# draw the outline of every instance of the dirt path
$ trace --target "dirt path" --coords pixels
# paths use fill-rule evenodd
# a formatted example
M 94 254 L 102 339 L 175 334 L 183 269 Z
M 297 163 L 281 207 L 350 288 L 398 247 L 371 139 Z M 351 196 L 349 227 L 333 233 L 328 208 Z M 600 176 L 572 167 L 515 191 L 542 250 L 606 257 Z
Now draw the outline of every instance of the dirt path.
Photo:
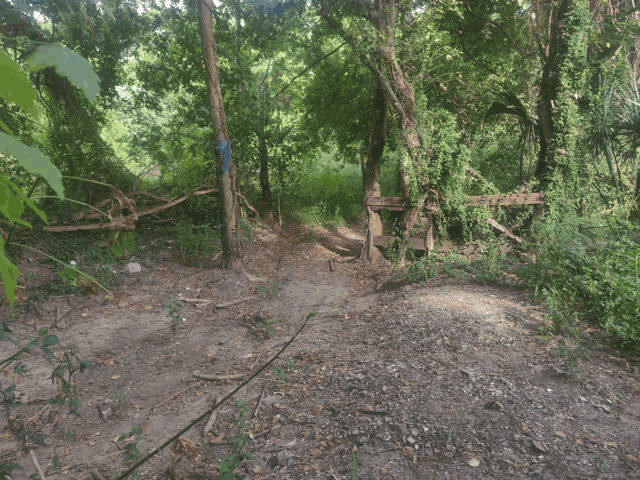
M 203 438 L 201 424 L 186 434 L 182 457 L 166 449 L 140 469 L 140 478 L 218 478 L 217 464 L 228 455 L 237 436 L 238 400 L 246 404 L 247 425 L 255 438 L 245 446 L 254 458 L 243 461 L 238 472 L 246 479 L 365 479 L 640 478 L 640 388 L 636 364 L 596 352 L 571 364 L 556 354 L 563 340 L 539 335 L 544 313 L 513 287 L 433 281 L 423 287 L 379 288 L 390 275 L 390 267 L 334 261 L 330 270 L 329 258 L 349 259 L 359 253 L 362 235 L 346 228 L 335 231 L 290 226 L 282 235 L 257 229 L 244 259 L 251 274 L 270 280 L 263 284 L 252 284 L 238 273 L 182 267 L 156 254 L 141 257 L 143 274 L 131 275 L 113 301 L 94 298 L 69 316 L 58 336 L 65 345 L 74 344 L 77 354 L 94 362 L 95 368 L 78 375 L 76 385 L 82 401 L 80 416 L 53 416 L 43 402 L 59 389 L 48 380 L 52 370 L 37 352 L 25 359 L 30 375 L 15 378 L 23 404 L 17 412 L 42 427 L 50 446 L 33 448 L 51 478 L 107 478 L 124 468 L 131 443 L 144 455 L 208 408 L 213 398 L 232 390 L 239 381 L 201 382 L 192 373 L 247 375 L 272 356 L 301 323 L 302 314 L 318 313 L 278 362 L 221 409 L 211 433 Z M 66 311 L 81 298 L 54 298 L 16 321 L 13 330 L 22 335 L 48 324 L 57 311 Z M 26 478 L 35 471 L 29 456 L 5 456 L 23 466 L 13 478 Z M 0 420 L 0 455 L 8 455 L 16 446 Z M 221 310 L 213 304 L 252 295 L 259 297 Z M 166 308 L 168 301 L 178 306 L 176 334 Z M 184 298 L 213 300 L 212 304 L 184 303 Z M 2 359 L 14 349 L 4 341 Z M 130 433 L 135 425 L 141 425 L 141 437 Z M 59 476 L 50 462 L 58 455 Z M 196 448 L 191 456 L 189 440 Z

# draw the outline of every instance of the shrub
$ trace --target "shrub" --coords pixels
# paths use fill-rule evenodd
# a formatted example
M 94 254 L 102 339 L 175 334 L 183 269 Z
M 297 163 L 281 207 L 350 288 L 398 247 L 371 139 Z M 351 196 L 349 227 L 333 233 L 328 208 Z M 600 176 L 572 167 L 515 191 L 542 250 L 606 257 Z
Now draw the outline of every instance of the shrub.
M 546 238 L 539 247 L 535 264 L 531 263 L 519 271 L 519 276 L 541 296 L 545 299 L 552 311 L 552 316 L 557 329 L 565 328 L 569 320 L 579 314 L 597 322 L 616 340 L 629 347 L 640 349 L 640 315 L 638 309 L 640 302 L 640 246 L 631 239 L 630 231 L 637 230 L 638 226 L 620 224 L 604 227 L 589 224 L 588 220 L 567 213 L 564 222 L 557 222 L 549 217 L 542 228 Z

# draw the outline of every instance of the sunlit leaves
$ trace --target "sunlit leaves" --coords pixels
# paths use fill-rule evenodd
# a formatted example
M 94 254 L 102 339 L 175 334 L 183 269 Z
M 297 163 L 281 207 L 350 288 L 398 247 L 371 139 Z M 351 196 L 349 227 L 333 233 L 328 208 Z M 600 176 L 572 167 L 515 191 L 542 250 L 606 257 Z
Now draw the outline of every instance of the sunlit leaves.
M 0 234 L 0 277 L 4 285 L 5 292 L 10 305 L 13 305 L 15 301 L 15 291 L 19 274 L 17 267 L 6 257 L 4 249 L 4 242 L 2 237 Z
M 2 71 L 2 75 L 0 75 L 0 95 L 9 102 L 14 103 L 33 116 L 37 116 L 37 111 L 35 108 L 35 94 L 27 77 L 22 71 L 17 62 L 12 59 L 3 49 L 0 49 L 0 71 Z
M 45 179 L 60 198 L 64 198 L 64 191 L 62 183 L 62 175 L 49 159 L 48 157 L 38 150 L 23 144 L 5 133 L 0 132 L 0 152 L 6 155 L 15 157 L 20 164 L 30 172 L 37 175 L 41 175 Z
M 49 67 L 54 67 L 59 75 L 64 76 L 77 87 L 83 91 L 89 100 L 93 100 L 99 92 L 99 84 L 97 75 L 93 71 L 91 65 L 82 57 L 70 49 L 61 45 L 55 45 L 41 45 L 31 54 L 27 57 L 26 61 L 30 66 L 28 71 L 35 71 Z

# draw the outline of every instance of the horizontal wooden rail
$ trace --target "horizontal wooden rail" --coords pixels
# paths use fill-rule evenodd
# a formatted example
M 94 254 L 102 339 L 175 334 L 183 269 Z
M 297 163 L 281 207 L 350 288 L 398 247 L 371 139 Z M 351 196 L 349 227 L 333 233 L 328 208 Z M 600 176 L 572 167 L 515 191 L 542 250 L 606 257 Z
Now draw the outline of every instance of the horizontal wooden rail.
M 505 194 L 497 195 L 467 196 L 465 206 L 494 206 L 499 205 L 503 206 L 518 205 L 532 205 L 545 203 L 543 194 L 539 193 L 530 193 L 528 194 Z M 366 197 L 366 205 L 374 211 L 386 209 L 389 210 L 406 210 L 412 208 L 409 199 L 404 197 Z M 437 211 L 437 206 L 434 204 L 429 204 L 425 203 L 424 207 L 428 210 Z
M 404 197 L 366 197 L 366 205 L 375 211 L 376 210 L 386 209 L 391 210 L 404 210 L 410 207 L 409 199 Z
M 405 197 L 367 197 L 365 202 L 367 207 L 371 208 L 373 211 L 382 210 L 406 210 L 411 208 L 410 200 Z M 437 211 L 437 205 L 428 203 L 424 203 L 423 208 L 428 210 Z
M 373 236 L 373 242 L 375 246 L 384 248 L 395 245 L 397 241 L 397 238 L 393 236 Z M 425 244 L 425 240 L 420 238 L 409 238 L 407 247 L 417 250 L 427 250 Z
M 464 206 L 499 205 L 505 206 L 512 205 L 521 205 L 544 204 L 544 196 L 540 193 L 533 193 L 529 194 L 512 194 L 496 195 L 474 196 L 467 196 L 467 202 Z

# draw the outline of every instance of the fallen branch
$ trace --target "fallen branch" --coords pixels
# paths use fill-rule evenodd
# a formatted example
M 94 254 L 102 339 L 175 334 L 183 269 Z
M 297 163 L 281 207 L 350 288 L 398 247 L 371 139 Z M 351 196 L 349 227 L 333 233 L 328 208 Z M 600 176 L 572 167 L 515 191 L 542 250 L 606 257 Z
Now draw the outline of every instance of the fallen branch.
M 258 418 L 259 412 L 260 407 L 266 391 L 266 387 L 263 387 L 263 390 L 259 400 L 258 400 L 256 408 L 253 414 L 253 418 Z
M 220 309 L 235 305 L 246 301 L 259 299 L 261 297 L 257 296 L 247 296 L 249 297 L 245 297 L 225 302 L 220 303 L 216 305 L 216 308 Z
M 206 304 L 213 303 L 213 300 L 203 299 L 193 299 L 185 298 L 179 300 L 186 303 L 202 303 Z
M 202 374 L 198 371 L 193 371 L 193 377 L 201 380 L 214 381 L 238 380 L 242 379 L 245 376 L 242 374 L 216 375 L 212 374 Z
M 24 426 L 27 427 L 32 423 L 43 413 L 49 408 L 50 408 L 50 405 L 45 405 L 41 410 L 32 417 L 26 422 L 25 422 Z
M 351 263 L 356 262 L 359 258 L 359 256 L 351 256 L 345 257 L 338 255 L 339 256 L 332 257 L 331 260 L 332 262 L 341 263 Z
M 523 243 L 523 239 L 517 236 L 512 233 L 505 227 L 500 224 L 494 220 L 490 218 L 486 221 L 492 226 L 513 240 L 519 243 Z
M 179 396 L 185 393 L 191 389 L 199 385 L 201 385 L 201 382 L 197 382 L 173 394 L 169 397 L 151 408 L 152 411 L 158 409 L 162 406 L 170 402 Z
M 252 364 L 250 365 L 249 370 L 251 371 L 255 368 L 257 364 L 260 359 L 261 355 L 261 352 L 259 352 L 256 358 Z
M 44 231 L 55 232 L 62 232 L 82 230 L 107 230 L 134 231 L 136 222 L 141 216 L 150 215 L 172 207 L 196 195 L 203 195 L 219 191 L 216 188 L 203 190 L 195 190 L 181 197 L 169 200 L 166 204 L 159 206 L 140 212 L 136 212 L 134 207 L 135 202 L 129 199 L 120 192 L 114 192 L 114 195 L 121 209 L 124 208 L 134 212 L 129 215 L 123 216 L 117 216 L 107 223 L 100 223 L 84 225 L 50 226 L 43 227 Z
M 211 413 L 211 414 L 208 421 L 203 430 L 203 436 L 206 436 L 211 430 L 217 418 L 218 411 L 216 410 Z M 218 404 L 220 400 L 221 396 L 217 395 L 214 400 L 214 405 Z
M 243 273 L 247 280 L 253 283 L 266 282 L 267 282 L 267 280 L 250 274 L 245 270 L 247 269 L 243 269 Z
M 236 195 L 242 199 L 249 210 L 251 210 L 257 217 L 259 220 L 260 216 L 258 212 L 257 212 L 255 208 L 251 206 L 251 205 L 245 197 L 240 193 L 236 191 Z
M 29 450 L 29 453 L 32 461 L 36 469 L 41 480 L 45 480 L 45 477 L 43 472 L 33 451 L 34 450 Z
M 116 480 L 124 480 L 138 468 L 152 458 L 169 445 L 192 428 L 197 424 L 216 410 L 225 402 L 248 384 L 274 362 L 298 336 L 306 326 L 309 319 L 316 315 L 315 311 L 305 316 L 302 326 L 298 330 L 276 355 L 275 355 L 257 371 L 227 395 L 214 406 L 192 421 L 185 427 L 176 434 L 154 449 L 148 454 L 115 479 Z

